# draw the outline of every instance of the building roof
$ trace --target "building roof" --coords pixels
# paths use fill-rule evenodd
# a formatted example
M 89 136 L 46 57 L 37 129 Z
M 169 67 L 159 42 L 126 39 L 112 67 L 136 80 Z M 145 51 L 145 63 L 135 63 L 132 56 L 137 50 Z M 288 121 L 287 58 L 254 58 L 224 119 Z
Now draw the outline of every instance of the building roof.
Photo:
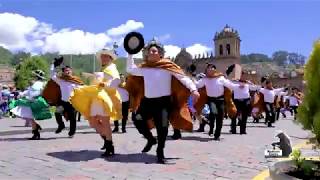
M 223 31 L 217 32 L 216 33 L 214 39 L 215 40 L 220 39 L 233 37 L 239 39 L 240 41 L 240 37 L 238 31 L 231 27 L 227 24 L 222 30 Z

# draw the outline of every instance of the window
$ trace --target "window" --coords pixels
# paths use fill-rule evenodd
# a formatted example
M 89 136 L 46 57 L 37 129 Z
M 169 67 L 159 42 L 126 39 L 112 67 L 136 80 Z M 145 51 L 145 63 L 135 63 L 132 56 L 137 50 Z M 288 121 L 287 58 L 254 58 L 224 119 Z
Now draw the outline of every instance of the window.
M 227 44 L 226 47 L 227 55 L 230 55 L 230 44 Z
M 221 44 L 219 47 L 219 54 L 222 55 L 223 55 L 223 46 Z

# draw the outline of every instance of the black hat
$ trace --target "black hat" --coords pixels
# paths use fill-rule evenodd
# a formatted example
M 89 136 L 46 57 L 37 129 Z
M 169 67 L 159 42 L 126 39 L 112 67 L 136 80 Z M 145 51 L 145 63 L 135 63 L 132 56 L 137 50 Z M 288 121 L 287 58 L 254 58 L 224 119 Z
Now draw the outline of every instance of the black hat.
M 235 67 L 235 64 L 233 64 L 229 66 L 226 70 L 226 75 L 229 76 L 233 71 Z
M 127 34 L 124 39 L 124 49 L 130 54 L 136 54 L 141 51 L 144 47 L 144 40 L 143 35 L 137 32 L 131 32 Z
M 54 66 L 56 67 L 62 64 L 60 63 L 63 63 L 63 58 L 64 60 L 63 56 L 58 56 L 60 57 L 54 58 Z

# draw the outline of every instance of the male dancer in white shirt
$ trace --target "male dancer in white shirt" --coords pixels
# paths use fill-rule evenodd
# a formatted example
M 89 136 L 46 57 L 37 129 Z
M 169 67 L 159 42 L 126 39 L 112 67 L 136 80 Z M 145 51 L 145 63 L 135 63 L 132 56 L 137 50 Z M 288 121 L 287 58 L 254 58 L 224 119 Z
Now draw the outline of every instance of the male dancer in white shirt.
M 217 71 L 215 65 L 211 64 L 208 64 L 206 70 L 206 77 L 205 77 L 201 79 L 197 82 L 196 83 L 198 89 L 205 87 L 206 91 L 206 95 L 208 96 L 208 104 L 210 108 L 209 120 L 210 122 L 210 129 L 209 133 L 210 137 L 213 133 L 213 129 L 216 121 L 216 127 L 214 135 L 214 140 L 215 140 L 219 141 L 220 139 L 221 131 L 223 123 L 225 104 L 225 87 L 231 89 L 232 89 L 232 82 L 225 78 L 223 74 Z
M 177 107 L 174 107 L 175 102 L 179 101 L 176 96 L 173 98 L 173 87 L 175 80 L 182 84 L 182 89 L 177 90 L 181 92 L 185 90 L 189 91 L 195 100 L 200 96 L 195 85 L 190 78 L 185 75 L 179 66 L 178 66 L 171 61 L 163 58 L 164 56 L 164 47 L 153 39 L 143 50 L 144 60 L 145 62 L 138 68 L 134 63 L 131 55 L 128 56 L 127 63 L 127 71 L 130 75 L 143 77 L 143 81 L 138 86 L 143 88 L 144 93 L 138 109 L 134 114 L 136 121 L 140 121 L 141 128 L 138 128 L 139 131 L 148 141 L 142 152 L 148 152 L 156 142 L 156 141 L 149 129 L 148 130 L 147 120 L 153 118 L 153 120 L 157 130 L 157 135 L 158 142 L 157 153 L 158 163 L 165 163 L 164 150 L 166 138 L 168 133 L 169 118 L 170 116 L 170 120 L 175 120 L 178 118 L 172 118 L 173 112 Z M 192 130 L 191 116 L 186 109 L 189 124 L 188 129 Z M 187 100 L 188 94 L 185 100 L 185 108 L 187 108 Z M 183 123 L 176 124 L 171 121 L 172 125 L 183 125 Z M 135 91 L 129 88 L 128 89 L 129 93 Z M 133 105 L 136 102 L 132 101 Z
M 63 67 L 62 70 L 62 75 L 59 77 L 57 77 L 56 69 L 57 65 L 53 64 L 51 66 L 51 79 L 55 81 L 60 87 L 61 93 L 61 105 L 62 105 L 64 109 L 64 113 L 66 113 L 66 117 L 70 122 L 70 129 L 68 135 L 71 137 L 75 134 L 76 130 L 76 112 L 75 110 L 69 101 L 70 96 L 73 89 L 81 85 L 83 85 L 83 82 L 77 77 L 72 75 L 72 68 L 68 66 Z M 65 124 L 62 120 L 62 116 L 56 115 L 56 120 L 58 124 L 58 128 L 55 133 L 59 133 L 65 128 Z
M 268 127 L 272 127 L 272 123 L 276 122 L 275 121 L 275 111 L 274 104 L 275 96 L 280 94 L 282 92 L 287 90 L 289 88 L 282 88 L 274 89 L 270 80 L 266 80 L 266 84 L 265 88 L 260 88 L 259 91 L 260 92 L 264 95 L 264 99 L 266 116 L 266 121 L 268 125 Z

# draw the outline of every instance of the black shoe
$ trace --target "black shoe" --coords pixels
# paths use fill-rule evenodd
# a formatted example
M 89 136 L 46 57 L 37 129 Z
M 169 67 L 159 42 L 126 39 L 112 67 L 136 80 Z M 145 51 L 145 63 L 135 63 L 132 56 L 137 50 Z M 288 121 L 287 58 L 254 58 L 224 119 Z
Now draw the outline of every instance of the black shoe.
M 108 140 L 105 141 L 106 147 L 105 152 L 100 156 L 104 157 L 108 157 L 114 155 L 114 149 L 113 142 Z
M 173 136 L 172 134 L 172 139 L 177 140 L 182 138 L 181 132 L 176 130 L 175 129 Z
M 40 138 L 40 134 L 38 130 L 39 129 L 34 129 L 36 130 L 32 130 L 33 137 L 32 135 L 31 139 L 30 137 L 29 140 L 39 140 Z
M 114 127 L 113 131 L 111 132 L 114 133 L 119 132 L 119 128 L 118 127 Z
M 153 145 L 157 144 L 157 142 L 155 138 L 153 138 L 149 140 L 148 139 L 147 143 L 142 151 L 143 152 L 149 152 L 151 149 Z
M 218 141 L 220 141 L 220 138 L 218 137 L 214 137 L 213 140 Z
M 157 149 L 157 163 L 161 164 L 165 164 L 165 159 L 163 149 Z
M 101 136 L 101 137 L 104 141 L 104 144 L 102 148 L 99 149 L 104 150 L 107 148 L 107 141 L 105 136 Z
M 61 133 L 64 128 L 65 130 L 65 125 L 61 126 L 58 126 L 57 130 L 54 132 L 57 134 Z
M 75 133 L 75 131 L 69 131 L 68 135 L 70 136 L 68 137 L 73 137 Z
M 211 136 L 213 135 L 213 129 L 210 129 L 208 135 Z
M 248 133 L 245 132 L 240 132 L 241 135 L 246 134 Z
M 272 127 L 272 123 L 270 122 L 268 122 L 268 127 Z
M 204 132 L 205 124 L 207 124 L 203 122 L 199 125 L 199 130 L 198 128 L 197 132 Z
M 237 130 L 230 130 L 229 132 L 232 134 L 237 134 L 236 131 Z
M 126 131 L 127 133 L 126 128 L 122 128 L 122 133 L 126 133 Z

